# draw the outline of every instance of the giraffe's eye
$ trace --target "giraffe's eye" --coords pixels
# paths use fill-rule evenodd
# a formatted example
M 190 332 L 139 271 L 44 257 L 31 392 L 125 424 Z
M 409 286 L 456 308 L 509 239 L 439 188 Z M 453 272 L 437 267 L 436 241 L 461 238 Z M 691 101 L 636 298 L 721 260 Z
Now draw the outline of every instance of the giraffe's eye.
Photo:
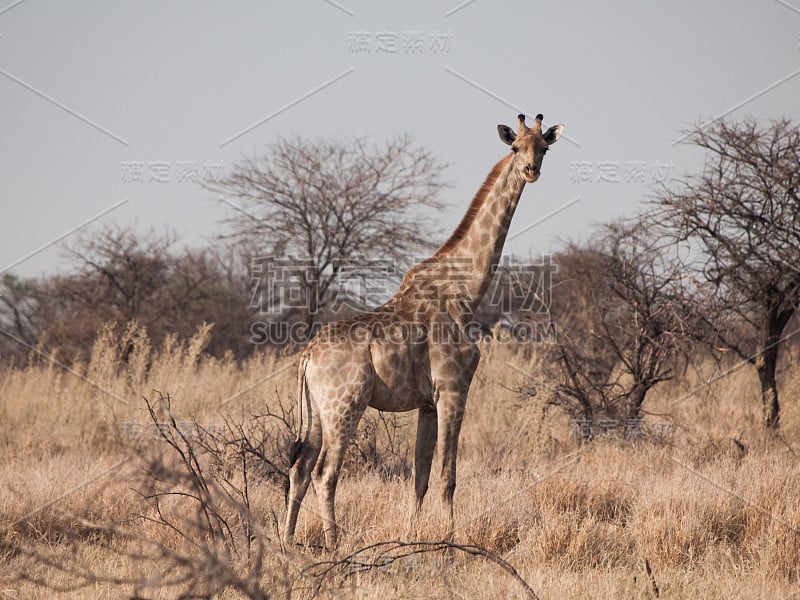
M 513 146 L 512 144 L 511 149 L 513 153 L 517 153 L 519 149 L 514 144 Z

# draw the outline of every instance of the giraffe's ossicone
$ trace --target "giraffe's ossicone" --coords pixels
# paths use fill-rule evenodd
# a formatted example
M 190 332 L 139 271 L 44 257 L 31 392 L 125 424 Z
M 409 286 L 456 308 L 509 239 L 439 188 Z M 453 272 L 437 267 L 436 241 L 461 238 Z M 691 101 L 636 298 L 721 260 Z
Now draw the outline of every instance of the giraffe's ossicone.
M 404 277 L 398 292 L 385 304 L 368 313 L 324 326 L 301 354 L 298 373 L 301 432 L 293 453 L 284 537 L 287 544 L 293 541 L 299 510 L 312 476 L 320 499 L 327 547 L 333 548 L 338 540 L 333 499 L 346 448 L 367 405 L 386 412 L 419 410 L 415 457 L 415 487 L 417 512 L 427 491 L 434 450 L 438 450 L 445 501 L 449 509 L 451 538 L 454 532 L 453 494 L 455 489 L 457 447 L 468 391 L 480 357 L 476 342 L 464 327 L 485 294 L 500 259 L 509 226 L 525 184 L 538 180 L 544 155 L 563 132 L 563 124 L 542 131 L 542 115 L 537 115 L 533 127 L 527 128 L 524 115 L 520 115 L 517 133 L 506 125 L 498 125 L 499 136 L 513 150 L 493 167 L 452 235 L 433 255 L 412 267 Z

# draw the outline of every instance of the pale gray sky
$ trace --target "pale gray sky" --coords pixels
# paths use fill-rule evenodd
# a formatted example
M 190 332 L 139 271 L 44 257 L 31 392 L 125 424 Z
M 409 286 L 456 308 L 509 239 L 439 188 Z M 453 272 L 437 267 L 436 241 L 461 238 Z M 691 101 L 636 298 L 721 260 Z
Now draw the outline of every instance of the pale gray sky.
M 49 247 L 25 260 L 21 259 L 104 212 L 90 227 L 106 222 L 173 229 L 189 244 L 200 244 L 221 230 L 219 222 L 229 209 L 189 179 L 210 177 L 282 135 L 371 135 L 376 142 L 405 130 L 451 165 L 444 177 L 454 184 L 443 197 L 451 205 L 442 227 L 453 228 L 491 166 L 508 150 L 496 137 L 496 123 L 514 124 L 517 112 L 545 114 L 545 125 L 564 122 L 567 136 L 547 155 L 541 180 L 525 190 L 506 249 L 524 257 L 554 250 L 560 238 L 585 238 L 594 223 L 635 212 L 651 184 L 699 168 L 702 156 L 690 147 L 672 144 L 685 127 L 720 116 L 800 117 L 800 0 L 725 0 L 504 2 L 450 0 L 442 2 L 369 2 L 362 0 L 287 2 L 142 2 L 7 0 L 0 7 L 0 168 L 1 172 L 0 267 L 25 276 L 52 272 L 64 266 L 57 247 Z

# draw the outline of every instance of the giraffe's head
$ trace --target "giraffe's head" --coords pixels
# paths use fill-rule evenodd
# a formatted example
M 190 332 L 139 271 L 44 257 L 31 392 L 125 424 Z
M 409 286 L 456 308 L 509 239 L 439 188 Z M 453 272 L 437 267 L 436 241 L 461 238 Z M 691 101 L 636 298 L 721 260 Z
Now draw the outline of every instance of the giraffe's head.
M 525 123 L 525 114 L 518 115 L 519 125 L 517 132 L 505 125 L 498 125 L 498 132 L 502 141 L 511 146 L 516 170 L 527 182 L 535 182 L 540 175 L 542 160 L 550 145 L 554 143 L 559 139 L 564 128 L 562 124 L 551 126 L 547 131 L 543 132 L 542 127 L 543 114 L 538 114 L 532 127 L 528 128 Z

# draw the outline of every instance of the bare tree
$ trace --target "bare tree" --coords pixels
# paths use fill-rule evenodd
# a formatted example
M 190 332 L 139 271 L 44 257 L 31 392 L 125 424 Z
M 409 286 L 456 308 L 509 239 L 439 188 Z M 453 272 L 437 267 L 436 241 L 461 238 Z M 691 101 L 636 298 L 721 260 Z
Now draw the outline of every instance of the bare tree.
M 303 289 L 303 303 L 287 307 L 301 313 L 309 331 L 318 320 L 317 312 L 335 303 L 347 290 L 338 284 L 343 268 L 363 266 L 363 261 L 388 261 L 390 271 L 393 264 L 432 246 L 436 239 L 433 212 L 443 209 L 438 196 L 444 185 L 440 175 L 444 167 L 428 151 L 416 146 L 409 135 L 401 135 L 381 146 L 368 145 L 363 139 L 355 138 L 345 142 L 328 139 L 279 139 L 263 153 L 240 161 L 225 180 L 208 184 L 208 189 L 223 195 L 222 200 L 231 206 L 233 212 L 227 220 L 232 236 L 245 244 L 255 256 L 291 261 L 277 266 L 284 269 L 279 278 L 293 277 Z M 267 290 L 270 300 L 270 304 L 277 304 L 282 297 Z M 259 283 L 267 286 L 263 276 Z M 359 302 L 363 297 L 348 300 Z
M 586 246 L 571 245 L 553 258 L 560 268 L 553 294 L 552 316 L 557 326 L 557 339 L 552 348 L 552 360 L 544 366 L 556 383 L 552 392 L 551 402 L 565 408 L 574 417 L 590 421 L 600 418 L 615 422 L 641 419 L 646 394 L 658 383 L 672 378 L 675 358 L 685 342 L 688 313 L 683 298 L 684 279 L 677 264 L 666 259 L 639 225 L 615 223 L 606 226 L 599 237 Z
M 732 350 L 755 367 L 760 381 L 764 426 L 769 429 L 778 429 L 780 405 L 776 381 L 776 371 L 779 350 L 786 337 L 786 328 L 800 302 L 800 129 L 785 118 L 762 125 L 750 117 L 739 123 L 719 121 L 706 128 L 699 126 L 691 131 L 690 141 L 706 151 L 705 166 L 701 173 L 685 177 L 672 189 L 664 189 L 653 202 L 655 209 L 653 220 L 667 239 L 686 248 L 687 271 L 695 273 L 699 298 L 704 296 L 714 304 L 705 312 L 709 342 Z

